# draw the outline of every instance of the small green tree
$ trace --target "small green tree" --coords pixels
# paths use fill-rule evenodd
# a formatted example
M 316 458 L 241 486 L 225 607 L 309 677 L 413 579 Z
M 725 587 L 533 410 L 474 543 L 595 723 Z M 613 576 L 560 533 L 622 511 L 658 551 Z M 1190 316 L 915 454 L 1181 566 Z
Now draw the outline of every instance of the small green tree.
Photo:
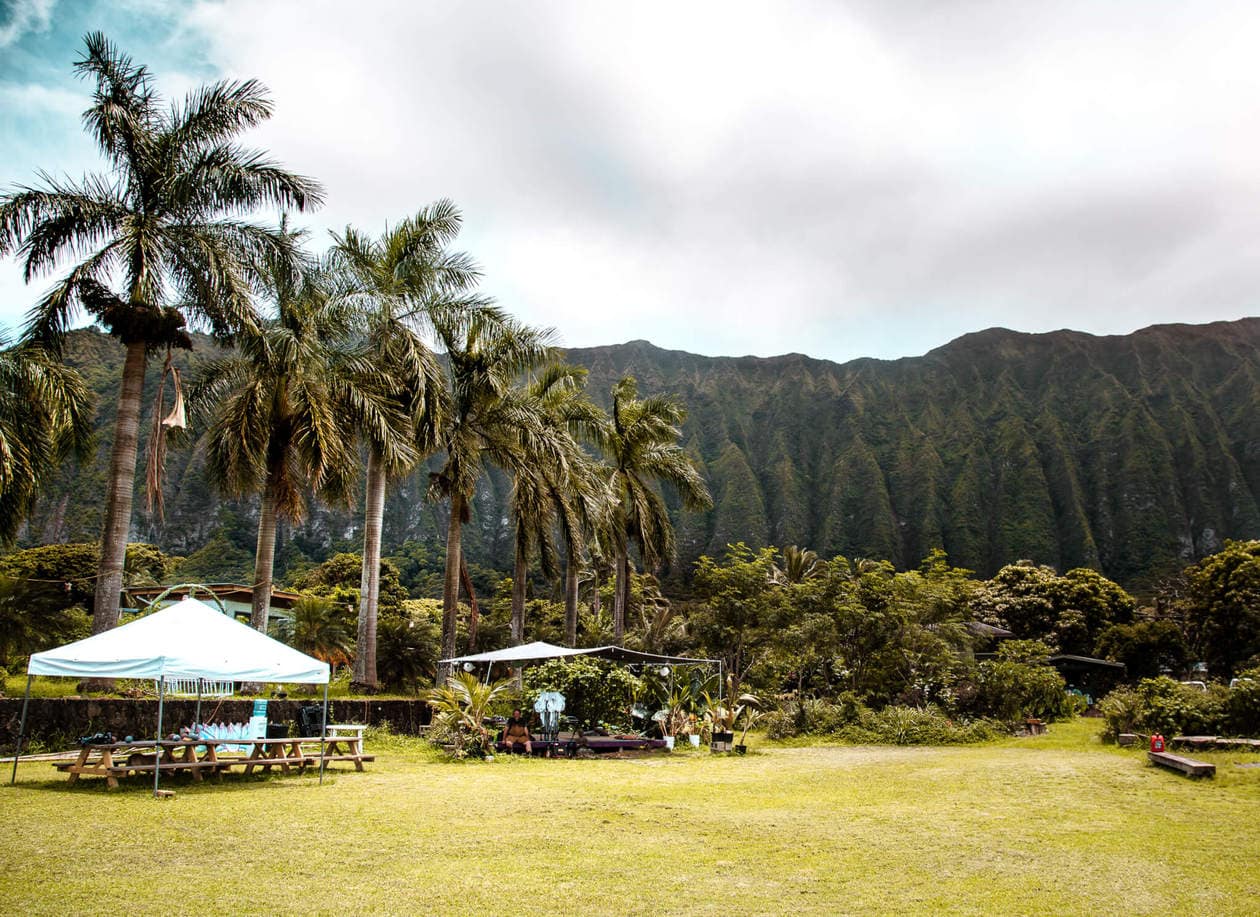
M 1187 609 L 1193 647 L 1199 651 L 1215 677 L 1229 679 L 1242 667 L 1260 661 L 1260 540 L 1254 541 L 1226 541 L 1224 549 L 1190 566 L 1185 572 L 1188 585 Z
M 756 552 L 741 542 L 730 546 L 721 564 L 703 555 L 696 564 L 695 595 L 698 604 L 693 608 L 690 622 L 695 635 L 705 650 L 722 657 L 727 671 L 734 676 L 736 690 L 744 680 L 752 667 L 769 657 L 782 594 L 774 579 L 776 548 L 768 547 Z
M 407 600 L 401 614 L 382 614 L 379 621 L 378 644 L 378 675 L 383 685 L 399 691 L 414 692 L 423 684 L 431 682 L 436 672 L 440 651 L 440 602 L 433 599 Z
M 484 723 L 497 701 L 508 696 L 515 686 L 506 680 L 484 685 L 473 673 L 455 672 L 441 685 L 426 692 L 425 698 L 434 710 L 434 731 L 442 737 L 451 739 L 456 755 L 460 757 L 472 756 L 479 757 L 490 753 L 493 748 L 493 739 Z
M 1166 672 L 1179 672 L 1184 668 L 1188 659 L 1188 652 L 1181 629 L 1171 620 L 1148 620 L 1125 624 L 1115 624 L 1102 631 L 1095 649 L 1095 656 L 1126 665 L 1126 677 L 1131 680 L 1154 677 Z
M 1049 720 L 1070 716 L 1071 706 L 1063 677 L 1044 661 L 1050 654 L 1049 647 L 1036 641 L 1011 641 L 1000 648 L 995 659 L 980 662 L 976 678 L 978 693 L 975 702 L 977 712 L 1010 723 L 1029 717 Z
M 354 643 L 346 612 L 327 597 L 305 596 L 293 605 L 293 641 L 295 648 L 328 663 L 333 666 L 348 665 L 352 657 Z
M 524 670 L 525 700 L 531 704 L 540 691 L 558 691 L 566 697 L 565 714 L 585 723 L 611 722 L 623 724 L 629 720 L 628 710 L 634 698 L 643 692 L 643 682 L 623 667 L 605 660 L 580 656 L 569 659 L 554 659 Z

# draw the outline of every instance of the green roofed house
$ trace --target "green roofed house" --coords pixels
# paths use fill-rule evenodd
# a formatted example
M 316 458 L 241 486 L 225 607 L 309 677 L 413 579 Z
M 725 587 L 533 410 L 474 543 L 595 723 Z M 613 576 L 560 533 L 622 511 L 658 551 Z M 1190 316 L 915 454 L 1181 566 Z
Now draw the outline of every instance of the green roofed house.
M 163 606 L 173 604 L 189 596 L 190 590 L 194 592 L 194 597 L 205 599 L 205 591 L 213 593 L 225 612 L 238 620 L 249 622 L 251 614 L 252 590 L 248 585 L 229 583 L 211 583 L 193 587 L 183 586 L 126 587 L 123 591 L 122 609 L 124 614 L 151 610 L 150 605 L 160 596 L 167 593 L 162 600 Z M 303 596 L 296 593 L 273 588 L 268 611 L 268 625 L 280 619 L 292 621 L 291 607 Z

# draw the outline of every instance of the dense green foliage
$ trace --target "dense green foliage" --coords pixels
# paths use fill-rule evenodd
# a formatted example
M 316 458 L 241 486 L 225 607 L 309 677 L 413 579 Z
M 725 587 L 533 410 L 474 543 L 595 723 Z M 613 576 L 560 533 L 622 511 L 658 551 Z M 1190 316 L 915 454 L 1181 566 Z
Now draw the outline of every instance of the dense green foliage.
M 11 543 L 41 488 L 55 471 L 57 464 L 73 449 L 80 458 L 87 455 L 91 436 L 92 396 L 82 377 L 59 360 L 56 354 L 35 345 L 8 347 L 8 339 L 0 334 L 0 542 Z
M 585 657 L 558 659 L 525 669 L 525 706 L 531 707 L 539 692 L 546 690 L 562 692 L 566 699 L 565 715 L 576 718 L 580 723 L 597 724 L 601 722 L 628 723 L 628 707 L 632 698 L 642 693 L 644 689 L 642 681 L 625 668 L 603 660 Z
M 1185 638 L 1180 628 L 1171 620 L 1158 619 L 1111 625 L 1101 633 L 1096 646 L 1096 654 L 1101 658 L 1119 662 L 1126 666 L 1126 675 L 1131 679 L 1154 677 L 1165 671 L 1182 672 L 1190 660 Z
M 1059 577 L 1052 568 L 1021 562 L 1004 567 L 972 597 L 973 606 L 979 615 L 989 623 L 1008 628 L 1022 638 L 1044 641 L 1052 651 L 1081 655 L 1090 655 L 1102 631 L 1114 623 L 1127 623 L 1132 618 L 1136 603 L 1122 588 L 1092 570 L 1078 567 Z
M 666 491 L 678 535 L 679 572 L 702 554 L 719 555 L 727 542 L 806 545 L 820 554 L 885 558 L 904 568 L 941 545 L 955 563 L 988 576 L 1024 557 L 1060 569 L 1093 568 L 1126 585 L 1142 587 L 1223 546 L 1223 539 L 1260 537 L 1260 470 L 1247 448 L 1260 439 L 1255 378 L 1260 378 L 1260 319 L 1201 326 L 1162 326 L 1123 337 L 1099 338 L 1067 332 L 1035 336 L 997 330 L 964 337 L 921 358 L 836 364 L 800 357 L 717 359 L 656 349 L 645 343 L 569 351 L 568 360 L 590 368 L 588 390 L 606 393 L 626 372 L 635 374 L 644 393 L 674 393 L 688 406 L 682 437 L 714 495 L 713 511 L 684 514 Z M 192 554 L 217 530 L 252 550 L 253 508 L 210 497 L 191 453 L 171 449 L 166 524 L 140 514 L 135 525 L 143 537 L 175 553 Z M 35 510 L 29 540 L 91 540 L 99 535 L 104 453 L 80 475 L 61 474 Z M 505 510 L 510 482 L 493 473 L 479 486 L 463 546 L 471 562 L 505 571 L 512 566 L 512 536 Z M 445 531 L 442 507 L 424 502 L 424 469 L 399 483 L 386 508 L 383 537 L 387 556 L 409 540 L 430 544 Z M 334 550 L 359 550 L 359 520 L 349 511 L 319 507 L 279 545 L 277 568 L 303 556 L 318 561 Z M 102 404 L 115 399 L 122 349 L 95 331 L 72 332 L 66 358 L 85 375 Z
M 30 653 L 45 650 L 89 635 L 91 605 L 100 550 L 98 544 L 53 544 L 13 552 L 0 557 L 0 667 L 13 671 L 21 671 Z M 130 544 L 127 551 L 124 569 L 124 581 L 127 586 L 145 586 L 158 584 L 167 578 L 179 563 L 148 544 Z
M 984 660 L 978 665 L 974 678 L 974 691 L 967 705 L 1005 722 L 1014 722 L 1021 718 L 1032 717 L 1049 720 L 1061 718 L 1071 714 L 1072 708 L 1062 675 L 1040 662 L 1049 651 L 1046 646 L 1035 641 L 1009 641 L 1001 646 L 993 659 Z
M 1223 550 L 1200 561 L 1185 572 L 1189 588 L 1185 605 L 1191 621 L 1195 645 L 1213 672 L 1222 677 L 1233 675 L 1242 663 L 1260 661 L 1260 540 L 1243 543 L 1229 541 Z
M 1260 730 L 1260 669 L 1250 671 L 1248 681 L 1240 680 L 1233 689 L 1219 684 L 1208 685 L 1206 689 L 1178 682 L 1165 676 L 1142 680 L 1136 686 L 1119 688 L 1108 695 L 1100 705 L 1107 722 L 1107 733 L 1113 738 L 1120 733 L 1162 734 L 1167 737 L 1179 734 L 1196 735 L 1253 735 Z

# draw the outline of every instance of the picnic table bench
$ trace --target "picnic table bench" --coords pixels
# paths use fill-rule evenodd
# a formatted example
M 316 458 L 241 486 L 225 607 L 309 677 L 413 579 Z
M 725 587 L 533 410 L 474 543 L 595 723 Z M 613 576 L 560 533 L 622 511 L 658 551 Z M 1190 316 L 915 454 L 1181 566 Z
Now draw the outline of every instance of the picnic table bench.
M 217 777 L 239 765 L 247 775 L 257 767 L 268 773 L 277 765 L 286 773 L 295 768 L 299 771 L 319 764 L 321 740 L 316 736 L 254 739 L 224 739 L 148 740 L 83 745 L 74 761 L 54 762 L 54 768 L 69 774 L 69 782 L 76 782 L 80 776 L 104 776 L 110 789 L 118 787 L 118 778 L 157 770 L 189 773 L 195 781 L 203 781 L 203 771 Z M 350 761 L 362 772 L 364 762 L 375 761 L 374 756 L 362 753 L 362 726 L 342 726 L 323 741 L 323 762 Z M 231 754 L 233 749 L 248 747 L 248 755 Z
M 55 762 L 53 767 L 69 774 L 69 782 L 74 783 L 83 775 L 104 776 L 110 789 L 118 787 L 118 778 L 146 771 L 151 773 L 156 768 L 163 771 L 182 771 L 190 773 L 197 782 L 203 779 L 202 772 L 207 770 L 216 774 L 230 767 L 231 761 L 217 759 L 216 746 L 224 743 L 208 740 L 200 742 L 188 741 L 150 741 L 122 742 L 83 745 L 76 759 L 68 762 Z M 203 755 L 198 758 L 197 751 L 198 746 L 206 748 Z
M 352 761 L 358 771 L 363 771 L 363 761 L 374 762 L 374 756 L 365 756 L 362 751 L 363 735 L 366 725 L 362 724 L 327 724 L 326 729 L 326 745 L 324 752 L 324 761 Z
M 1191 777 L 1214 776 L 1216 768 L 1214 764 L 1204 762 L 1167 752 L 1148 752 L 1148 756 L 1152 763 L 1161 766 L 1180 771 Z

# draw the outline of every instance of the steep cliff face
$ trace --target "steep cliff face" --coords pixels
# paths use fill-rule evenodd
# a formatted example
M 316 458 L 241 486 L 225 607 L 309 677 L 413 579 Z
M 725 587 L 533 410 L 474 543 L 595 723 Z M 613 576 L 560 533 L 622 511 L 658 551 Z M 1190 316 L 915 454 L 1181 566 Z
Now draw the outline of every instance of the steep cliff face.
M 569 351 L 569 360 L 590 367 L 590 391 L 602 399 L 618 377 L 635 374 L 643 394 L 671 393 L 687 403 L 684 442 L 711 486 L 715 507 L 705 514 L 677 516 L 681 564 L 733 541 L 805 545 L 825 555 L 884 557 L 912 566 L 933 547 L 944 547 L 953 562 L 989 575 L 1008 561 L 1026 557 L 1062 568 L 1092 566 L 1125 583 L 1139 584 L 1216 549 L 1226 537 L 1260 537 L 1260 318 L 1228 323 L 1158 326 L 1125 336 L 1099 337 L 1069 331 L 1032 335 L 994 329 L 966 336 L 920 357 L 893 361 L 859 360 L 841 365 L 795 354 L 771 358 L 711 358 L 657 348 L 646 342 Z M 170 451 L 165 525 L 138 512 L 134 534 L 178 553 L 192 554 L 217 536 L 225 565 L 252 551 L 253 504 L 218 500 L 206 485 L 195 447 Z M 108 442 L 103 438 L 95 466 L 65 473 L 30 524 L 27 541 L 91 539 L 98 534 Z M 358 546 L 358 514 L 344 508 L 319 507 L 305 524 L 284 534 L 281 564 Z M 510 566 L 510 541 L 504 510 L 508 484 L 496 476 L 483 482 L 467 544 L 475 562 L 502 568 Z M 401 482 L 386 506 L 386 550 L 408 539 L 440 539 L 443 514 L 423 501 L 424 474 Z M 69 358 L 85 369 L 107 407 L 117 386 L 121 349 L 97 331 L 76 332 Z
M 965 336 L 922 357 L 890 361 L 860 360 L 841 365 L 794 355 L 772 358 L 709 358 L 657 349 L 644 342 L 572 351 L 569 358 L 591 368 L 591 389 L 604 392 L 620 374 L 636 374 L 644 391 L 676 393 L 689 407 L 685 436 L 711 483 L 716 507 L 687 525 L 686 549 L 714 551 L 737 533 L 750 543 L 801 544 L 823 553 L 890 558 L 899 565 L 914 565 L 931 547 L 944 547 L 954 562 L 989 575 L 1005 563 L 1026 557 L 1062 568 L 1091 565 L 1125 582 L 1140 582 L 1217 549 L 1224 538 L 1260 535 L 1260 318 L 1237 322 L 1153 327 L 1127 336 L 1098 337 L 1067 331 L 1036 335 L 994 329 Z

